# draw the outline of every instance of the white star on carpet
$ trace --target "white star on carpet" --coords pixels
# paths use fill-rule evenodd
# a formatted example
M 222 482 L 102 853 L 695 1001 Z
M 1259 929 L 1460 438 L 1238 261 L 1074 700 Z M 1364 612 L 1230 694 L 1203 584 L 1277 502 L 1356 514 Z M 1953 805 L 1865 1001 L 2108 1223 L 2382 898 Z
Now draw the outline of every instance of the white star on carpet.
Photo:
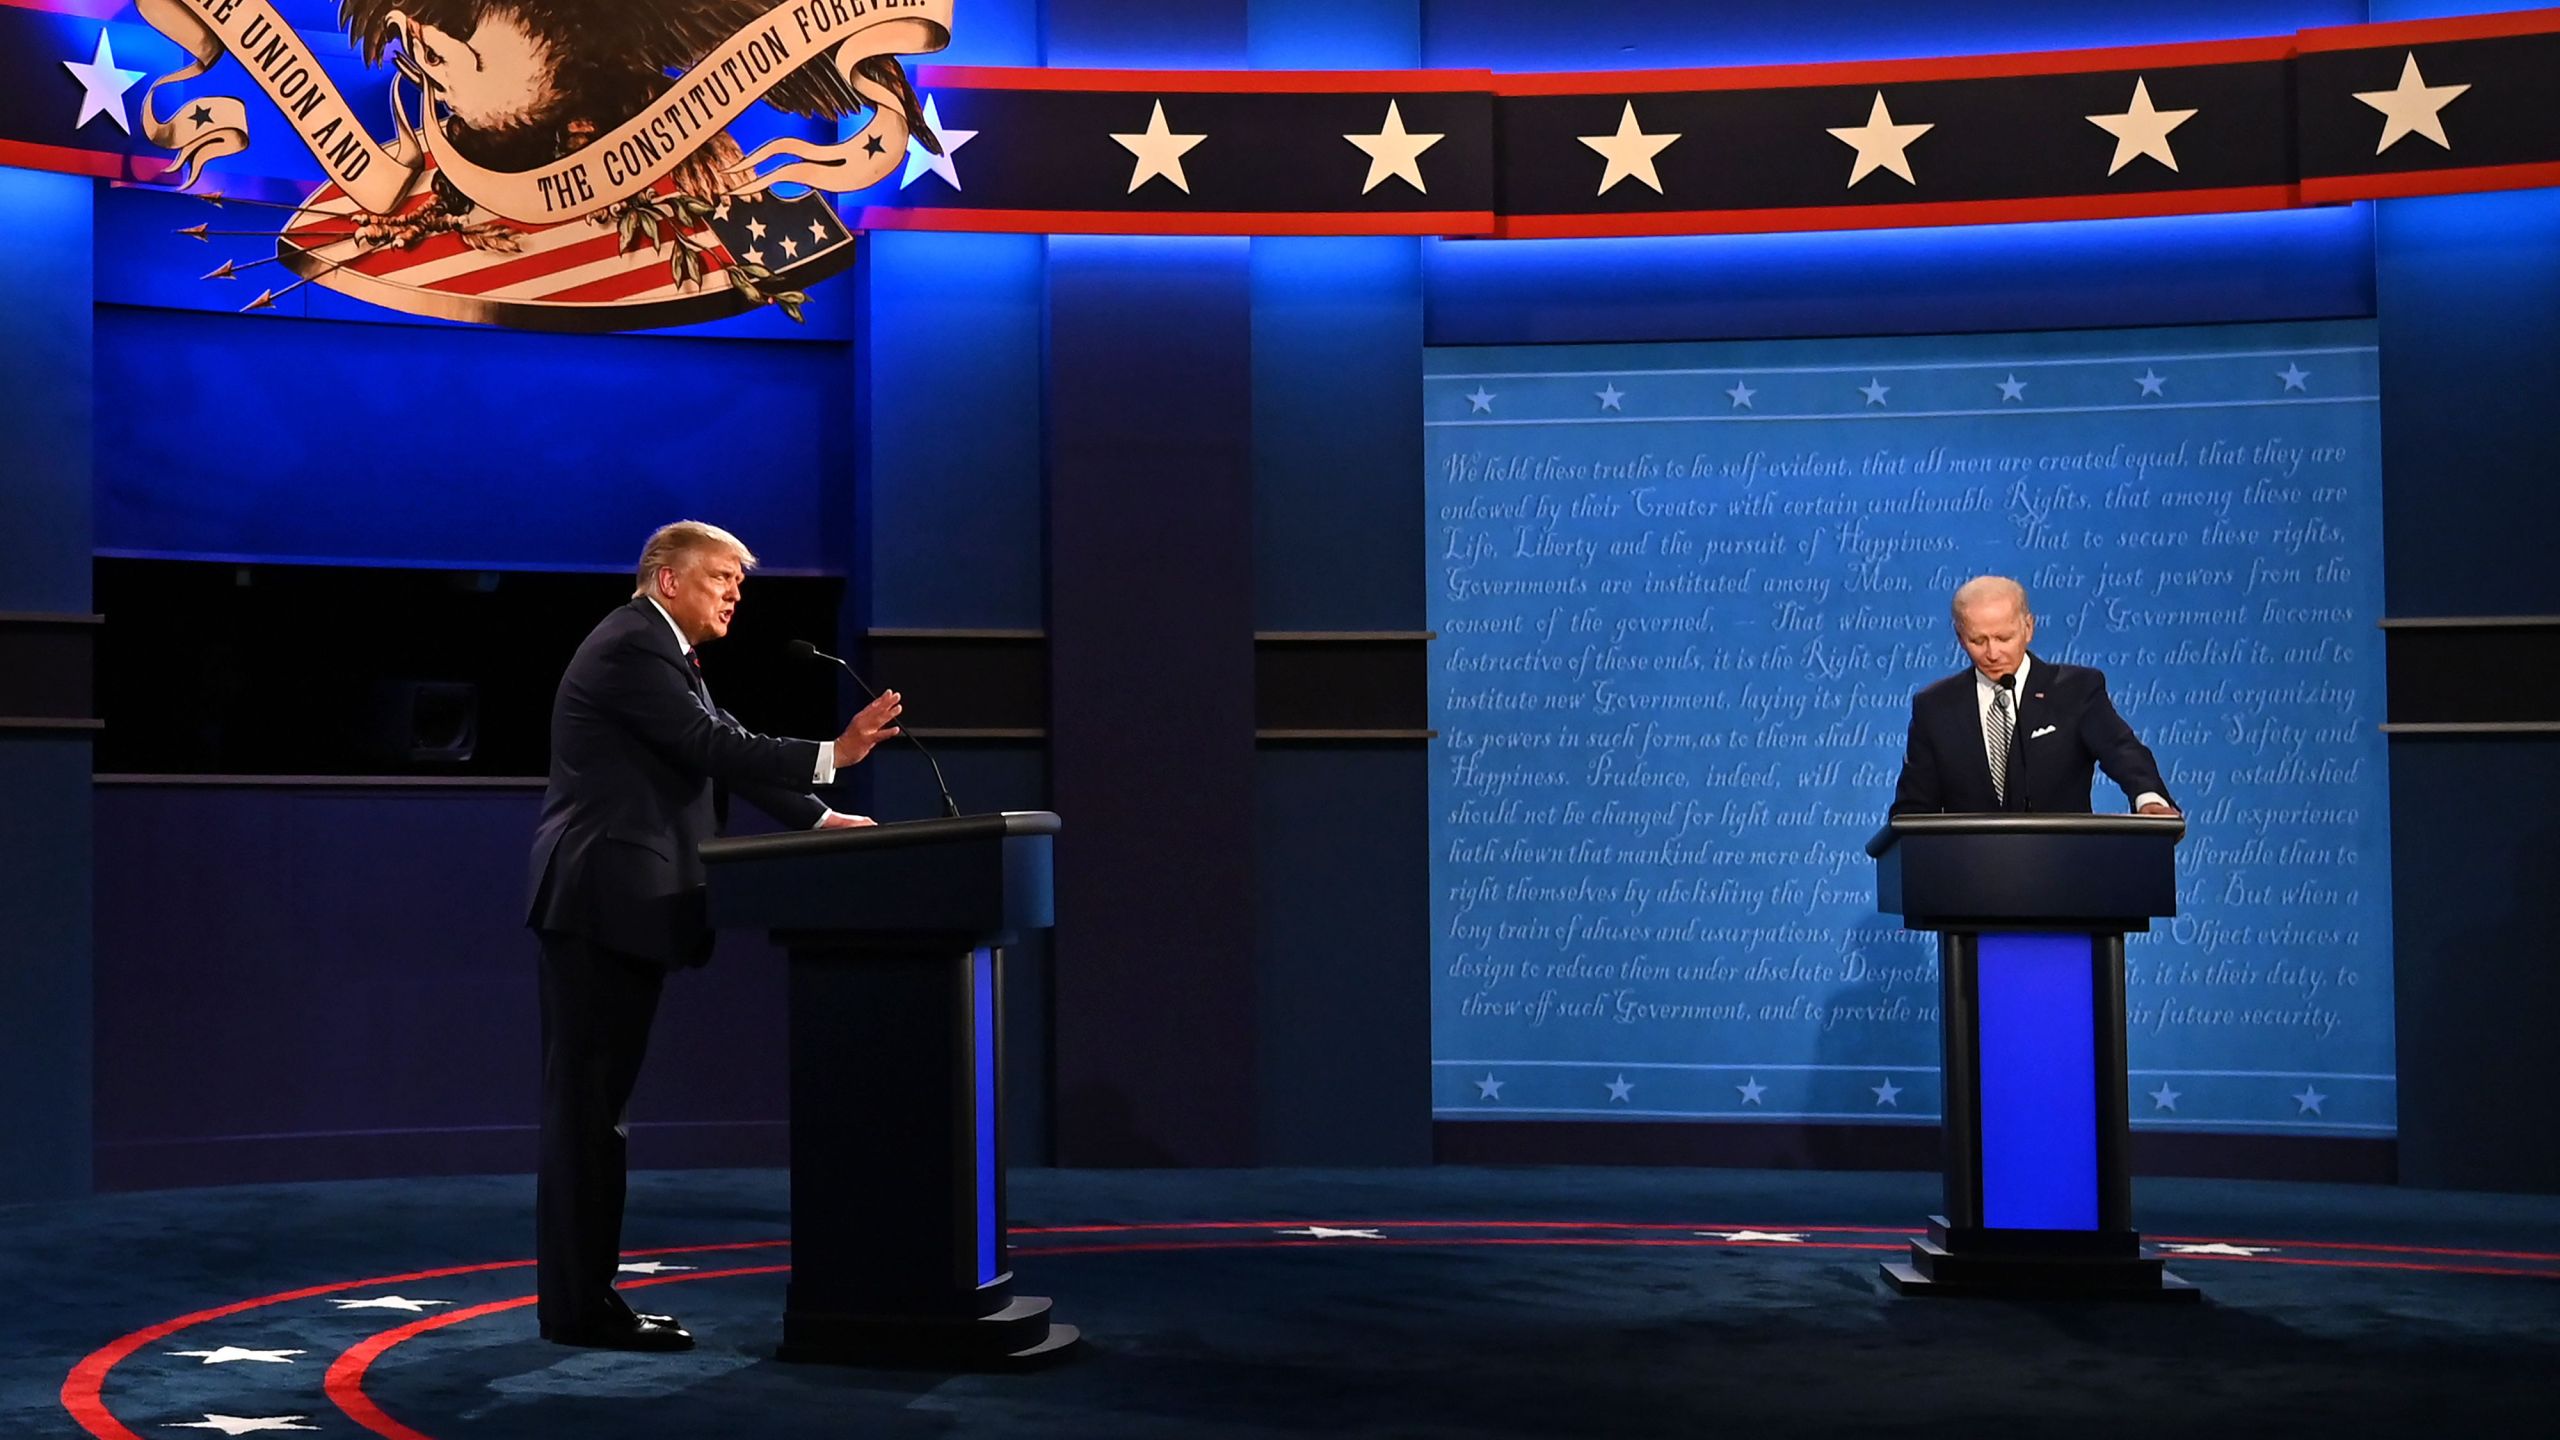
M 81 107 L 73 129 L 78 130 L 100 114 L 109 115 L 120 129 L 129 135 L 133 132 L 122 96 L 144 76 L 142 71 L 121 69 L 116 65 L 108 32 L 102 26 L 92 59 L 87 63 L 68 61 L 61 62 L 79 82 L 83 91 Z
M 1490 413 L 1494 396 L 1480 385 L 1477 390 L 1465 396 L 1471 406 L 1471 413 Z
M 1632 177 L 1660 194 L 1664 192 L 1655 165 L 1655 156 L 1682 137 L 1679 133 L 1647 134 L 1640 129 L 1630 101 L 1625 103 L 1617 131 L 1609 135 L 1577 137 L 1582 143 L 1608 160 L 1597 193 L 1605 195 L 1617 184 Z
M 1889 170 L 1907 182 L 1917 185 L 1906 152 L 1910 144 L 1935 126 L 1929 123 L 1897 124 L 1892 120 L 1885 98 L 1877 90 L 1867 123 L 1860 127 L 1830 127 L 1827 133 L 1856 149 L 1856 156 L 1848 187 L 1853 187 L 1879 168 Z
M 449 1305 L 454 1302 L 442 1300 L 415 1300 L 395 1295 L 365 1300 L 334 1300 L 330 1302 L 342 1311 L 365 1310 L 380 1310 L 422 1313 L 429 1307 Z
M 1745 1084 L 1736 1087 L 1741 1097 L 1741 1103 L 1751 1105 L 1760 1105 L 1766 1088 L 1756 1081 L 1756 1076 L 1748 1077 Z
M 1753 408 L 1752 399 L 1757 391 L 1743 382 L 1737 381 L 1736 385 L 1723 392 L 1731 398 L 1732 408 Z
M 1631 1103 L 1632 1082 L 1627 1082 L 1621 1073 L 1617 1078 L 1607 1084 L 1610 1101 Z
M 2144 375 L 2134 378 L 2140 388 L 2139 395 L 2144 396 L 2161 396 L 2165 398 L 2163 388 L 2166 377 L 2159 376 L 2153 368 L 2147 367 Z
M 2004 402 L 2013 401 L 2023 401 L 2025 388 L 2028 382 L 2017 380 L 2013 373 L 2005 379 L 1996 383 L 2001 392 L 2001 397 Z
M 308 1353 L 300 1349 L 258 1350 L 226 1345 L 210 1351 L 166 1352 L 173 1356 L 199 1359 L 203 1365 L 218 1365 L 245 1361 L 272 1364 L 292 1364 L 292 1357 Z
M 617 1273 L 631 1273 L 645 1275 L 654 1275 L 670 1272 L 692 1271 L 698 1267 L 654 1261 L 626 1263 L 618 1264 Z
M 1162 177 L 1188 195 L 1189 189 L 1181 157 L 1206 138 L 1205 134 L 1177 134 L 1169 130 L 1162 102 L 1159 98 L 1154 103 L 1147 129 L 1133 134 L 1113 134 L 1112 138 L 1137 159 L 1127 193 L 1133 193 L 1151 179 Z
M 2274 1252 L 2274 1247 L 2255 1247 L 2234 1245 L 2221 1242 L 2186 1244 L 2165 1244 L 2158 1247 L 2164 1255 L 2212 1255 L 2238 1257 L 2247 1257 Z
M 1622 403 L 1624 392 L 1620 391 L 1612 383 L 1601 392 L 1594 392 L 1599 401 L 1602 409 L 1608 411 L 1622 411 Z
M 2408 52 L 2398 85 L 2390 91 L 2356 92 L 2353 97 L 2385 115 L 2385 123 L 2374 153 L 2379 155 L 2410 134 L 2421 135 L 2449 151 L 2451 147 L 2440 115 L 2444 107 L 2471 87 L 2467 85 L 2426 86 L 2413 52 Z
M 1479 1091 L 1480 1099 L 1499 1100 L 1501 1090 L 1506 1082 L 1500 1082 L 1489 1073 L 1486 1077 L 1474 1083 Z
M 1728 1232 L 1695 1231 L 1701 1237 L 1718 1239 L 1730 1242 L 1755 1243 L 1804 1243 L 1806 1234 L 1783 1232 L 1766 1232 L 1754 1230 L 1739 1230 Z
M 1882 405 L 1886 403 L 1886 396 L 1890 388 L 1873 377 L 1867 385 L 1858 388 L 1870 405 Z
M 2175 1111 L 2177 1107 L 2176 1103 L 2182 1093 L 2175 1090 L 2164 1080 L 2158 1089 L 2147 1094 L 2153 1102 L 2156 1110 Z
M 1304 1236 L 1320 1239 L 1383 1239 L 1378 1229 L 1338 1228 L 1316 1225 L 1302 1228 L 1282 1230 L 1276 1233 L 1287 1235 Z
M 2298 1114 L 2323 1114 L 2322 1105 L 2328 1097 L 2307 1083 L 2304 1091 L 2290 1096 L 2298 1105 Z
M 2198 113 L 2195 109 L 2163 111 L 2154 108 L 2145 80 L 2138 76 L 2129 109 L 2124 113 L 2090 115 L 2084 118 L 2115 136 L 2116 146 L 2108 172 L 2111 177 L 2136 158 L 2148 156 L 2175 173 L 2179 167 L 2168 140 L 2169 133 Z
M 170 1422 L 162 1428 L 185 1428 L 219 1430 L 225 1435 L 235 1437 L 245 1434 L 288 1431 L 315 1431 L 318 1427 L 296 1423 L 308 1417 L 298 1415 L 275 1417 L 249 1418 L 207 1413 L 201 1422 Z
M 2307 392 L 2306 382 L 2310 372 L 2302 370 L 2296 362 L 2291 362 L 2285 371 L 2276 372 L 2277 378 L 2283 381 L 2284 389 L 2289 391 L 2301 390 Z
M 956 191 L 962 188 L 953 164 L 953 158 L 959 149 L 981 132 L 946 129 L 939 117 L 936 97 L 927 96 L 924 103 L 923 116 L 925 126 L 939 138 L 942 144 L 942 154 L 936 155 L 928 152 L 914 135 L 910 135 L 899 187 L 902 191 L 923 174 L 930 173 L 939 177 Z
M 1888 1076 L 1877 1086 L 1867 1087 L 1876 1095 L 1878 1107 L 1890 1105 L 1898 1109 L 1898 1098 L 1902 1088 L 1894 1084 Z
M 1446 137 L 1441 134 L 1422 134 L 1406 132 L 1397 102 L 1391 99 L 1384 123 L 1378 133 L 1365 135 L 1346 133 L 1343 138 L 1365 151 L 1371 160 L 1361 193 L 1368 194 L 1388 178 L 1401 178 L 1419 192 L 1428 194 L 1419 166 L 1419 156 Z

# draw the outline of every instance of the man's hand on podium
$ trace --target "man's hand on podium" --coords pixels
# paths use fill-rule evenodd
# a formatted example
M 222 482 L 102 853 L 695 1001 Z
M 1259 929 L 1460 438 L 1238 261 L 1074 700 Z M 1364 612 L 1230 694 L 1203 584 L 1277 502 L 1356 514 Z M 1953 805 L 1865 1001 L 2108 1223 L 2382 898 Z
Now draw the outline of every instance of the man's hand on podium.
M 2138 813 L 2149 815 L 2166 816 L 2176 816 L 2180 813 L 2172 806 L 2162 802 L 2154 802 L 2141 806 Z
M 877 822 L 868 817 L 847 814 L 830 810 L 821 820 L 819 829 L 857 828 L 874 826 Z
M 900 733 L 894 722 L 902 709 L 902 699 L 898 691 L 890 690 L 882 693 L 853 717 L 842 734 L 832 743 L 835 767 L 840 770 L 858 763 L 879 743 Z

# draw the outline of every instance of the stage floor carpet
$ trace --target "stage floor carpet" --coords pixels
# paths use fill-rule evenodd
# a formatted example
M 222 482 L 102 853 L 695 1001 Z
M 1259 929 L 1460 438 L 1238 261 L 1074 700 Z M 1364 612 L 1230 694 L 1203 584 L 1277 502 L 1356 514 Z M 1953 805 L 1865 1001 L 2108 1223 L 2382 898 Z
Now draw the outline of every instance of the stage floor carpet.
M 1877 1276 L 1937 1206 L 1934 1175 L 1686 1170 L 1442 1168 L 1362 1171 L 1017 1171 L 1012 1181 L 1017 1291 L 1046 1296 L 1087 1338 L 1064 1362 L 1028 1373 L 979 1375 L 783 1364 L 774 1358 L 789 1260 L 786 1176 L 777 1171 L 655 1172 L 633 1177 L 624 1284 L 695 1331 L 700 1348 L 671 1357 L 569 1349 L 542 1343 L 533 1328 L 529 1178 L 473 1177 L 205 1189 L 0 1208 L 0 1434 L 13 1438 L 295 1434 L 411 1440 L 798 1440 L 802 1437 L 1668 1437 L 1856 1434 L 2481 1436 L 2553 1431 L 2560 1415 L 2560 1197 L 2447 1194 L 2369 1187 L 2179 1180 L 2140 1183 L 2137 1222 L 2206 1301 L 2192 1306 L 1897 1298 Z

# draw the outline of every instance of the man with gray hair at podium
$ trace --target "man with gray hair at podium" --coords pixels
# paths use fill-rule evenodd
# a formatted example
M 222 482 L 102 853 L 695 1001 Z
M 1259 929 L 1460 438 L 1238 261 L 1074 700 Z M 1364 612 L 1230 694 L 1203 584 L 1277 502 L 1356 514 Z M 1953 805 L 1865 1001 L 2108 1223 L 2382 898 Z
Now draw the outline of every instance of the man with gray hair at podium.
M 753 556 L 735 536 L 716 526 L 684 520 L 657 530 L 643 546 L 632 596 L 598 623 L 568 663 L 554 699 L 548 783 L 530 857 L 528 924 L 541 936 L 542 1103 L 537 1201 L 538 1324 L 543 1337 L 562 1344 L 640 1350 L 687 1350 L 693 1339 L 671 1316 L 635 1313 L 615 1290 L 627 1171 L 623 1111 L 632 1093 L 667 972 L 707 961 L 712 946 L 700 845 L 715 832 L 715 781 L 791 828 L 844 828 L 872 822 L 835 811 L 812 793 L 898 731 L 899 693 L 884 692 L 831 741 L 771 738 L 748 731 L 710 698 L 696 650 L 728 633 Z
M 2112 705 L 2104 673 L 2094 668 L 2048 662 L 2029 652 L 2036 624 L 2023 586 L 2004 576 L 1981 576 L 1956 589 L 1951 605 L 1954 632 L 1972 665 L 1915 693 L 1904 759 L 1890 811 L 1895 814 L 1996 812 L 2091 813 L 2094 769 L 2102 768 L 2142 814 L 2176 815 L 2154 757 Z

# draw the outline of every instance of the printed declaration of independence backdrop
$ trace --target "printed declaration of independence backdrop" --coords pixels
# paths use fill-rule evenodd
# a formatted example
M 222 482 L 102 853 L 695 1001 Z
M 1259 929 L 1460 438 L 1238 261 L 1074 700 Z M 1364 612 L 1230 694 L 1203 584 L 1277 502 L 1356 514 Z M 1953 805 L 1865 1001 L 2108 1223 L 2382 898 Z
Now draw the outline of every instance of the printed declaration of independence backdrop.
M 1877 913 L 1864 841 L 1883 820 L 1914 689 L 1965 664 L 1948 628 L 1948 592 L 1972 574 L 2009 573 L 2030 587 L 2041 658 L 2100 666 L 2189 816 L 2177 917 L 2128 942 L 2134 1124 L 2248 1132 L 2389 1135 L 2395 1123 L 2382 692 L 2378 365 L 2368 322 L 2093 333 L 1431 351 L 1426 376 L 1432 724 L 1435 1113 L 1442 1118 L 1615 1118 L 1927 1123 L 1938 1117 L 1936 945 Z M 2097 807 L 2122 811 L 2125 797 L 2100 776 Z

